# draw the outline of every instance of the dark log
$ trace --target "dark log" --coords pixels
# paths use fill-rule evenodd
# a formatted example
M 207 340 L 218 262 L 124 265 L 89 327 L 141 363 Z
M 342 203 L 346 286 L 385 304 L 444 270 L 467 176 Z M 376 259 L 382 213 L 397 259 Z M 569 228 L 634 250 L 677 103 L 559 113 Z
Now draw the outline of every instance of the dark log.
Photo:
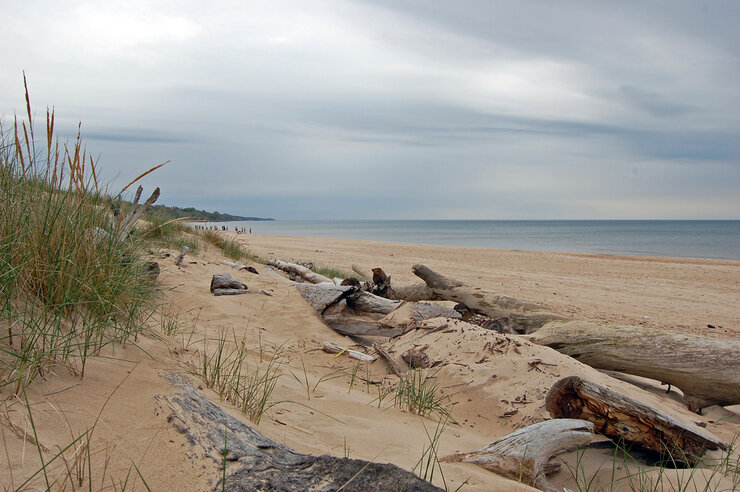
M 212 293 L 216 289 L 234 289 L 245 290 L 248 288 L 247 285 L 239 281 L 234 278 L 228 273 L 224 273 L 222 274 L 214 274 L 210 286 L 210 290 Z
M 213 491 L 293 490 L 332 491 L 371 491 L 402 490 L 423 492 L 443 490 L 392 464 L 381 464 L 360 460 L 334 457 L 326 455 L 316 456 L 299 453 L 284 445 L 273 441 L 226 413 L 220 408 L 206 399 L 179 375 L 171 374 L 166 378 L 180 388 L 179 393 L 157 397 L 167 403 L 173 413 L 167 419 L 178 431 L 185 435 L 193 446 L 197 446 L 220 467 L 226 465 L 225 479 L 220 479 Z
M 587 420 L 593 423 L 596 431 L 619 442 L 623 441 L 637 444 L 662 456 L 668 456 L 674 462 L 694 466 L 706 450 L 726 449 L 727 445 L 707 431 L 696 425 L 685 424 L 659 410 L 609 389 L 576 376 L 570 376 L 562 379 L 553 385 L 546 398 L 546 407 L 553 418 L 574 418 Z
M 466 462 L 476 464 L 497 474 L 531 485 L 548 492 L 560 492 L 557 488 L 547 481 L 546 475 L 556 473 L 561 466 L 557 463 L 549 463 L 550 459 L 557 454 L 571 448 L 588 444 L 594 439 L 594 426 L 589 421 L 573 419 L 556 419 L 536 423 L 520 429 L 500 439 L 477 451 L 443 457 L 440 461 L 449 462 Z
M 713 338 L 631 326 L 601 325 L 579 321 L 549 323 L 528 337 L 532 342 L 550 347 L 595 368 L 617 371 L 649 378 L 669 383 L 682 391 L 687 405 L 693 412 L 712 404 L 731 405 L 740 403 L 740 341 Z
M 439 298 L 464 304 L 468 308 L 491 318 L 510 317 L 515 325 L 517 332 L 522 333 L 531 333 L 550 321 L 566 320 L 569 319 L 548 311 L 546 307 L 472 287 L 460 281 L 446 277 L 435 272 L 422 264 L 413 265 L 412 272 L 426 282 L 427 287 Z

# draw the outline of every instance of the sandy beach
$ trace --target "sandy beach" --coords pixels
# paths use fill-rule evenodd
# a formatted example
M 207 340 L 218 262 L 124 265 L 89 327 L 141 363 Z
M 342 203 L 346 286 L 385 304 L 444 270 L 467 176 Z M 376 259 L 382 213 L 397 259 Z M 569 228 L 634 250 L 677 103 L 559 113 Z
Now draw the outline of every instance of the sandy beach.
M 82 380 L 62 366 L 33 385 L 28 395 L 36 428 L 32 434 L 21 402 L 7 401 L 1 415 L 11 425 L 3 427 L 4 454 L 9 466 L 0 471 L 0 482 L 15 489 L 42 466 L 34 439 L 50 452 L 43 457 L 53 476 L 76 468 L 87 447 L 92 451 L 91 472 L 83 466 L 72 474 L 94 474 L 102 489 L 150 490 L 212 490 L 221 478 L 223 462 L 227 473 L 239 467 L 239 462 L 226 462 L 192 443 L 168 419 L 172 412 L 166 397 L 180 391 L 163 377 L 173 372 L 185 375 L 202 394 L 266 436 L 303 453 L 332 455 L 395 464 L 431 479 L 435 485 L 451 490 L 531 490 L 526 486 L 471 464 L 453 463 L 433 464 L 433 477 L 421 460 L 437 429 L 441 432 L 436 452 L 440 456 L 478 449 L 520 427 L 549 418 L 543 402 L 548 390 L 560 378 L 575 374 L 662 408 L 693 426 L 697 422 L 716 436 L 730 443 L 740 431 L 740 406 L 708 407 L 701 416 L 687 411 L 675 387 L 669 393 L 657 382 L 632 377 L 632 384 L 589 367 L 546 347 L 537 346 L 520 337 L 512 337 L 500 351 L 483 354 L 483 346 L 492 334 L 454 324 L 425 338 L 428 356 L 445 362 L 434 372 L 441 396 L 448 398 L 451 418 L 440 430 L 438 415 L 420 416 L 394 405 L 392 394 L 383 396 L 383 389 L 398 382 L 381 359 L 367 364 L 321 351 L 324 340 L 351 346 L 353 342 L 329 328 L 286 278 L 255 263 L 259 275 L 225 268 L 223 253 L 206 245 L 178 269 L 172 257 L 153 256 L 160 265 L 161 300 L 168 317 L 152 319 L 149 331 L 137 341 L 90 361 Z M 648 327 L 736 340 L 740 339 L 740 262 L 493 250 L 350 240 L 226 233 L 260 258 L 311 262 L 351 272 L 352 264 L 382 268 L 399 284 L 416 282 L 410 267 L 420 262 L 437 271 L 491 291 L 544 305 L 554 312 L 574 318 Z M 276 402 L 255 426 L 229 402 L 224 401 L 199 378 L 203 359 L 214 352 L 220 334 L 225 334 L 232 347 L 243 341 L 248 351 L 246 371 L 264 371 L 271 360 L 278 362 L 280 375 L 271 398 Z M 570 471 L 582 464 L 587 476 L 598 475 L 601 486 L 609 482 L 611 448 L 603 443 L 561 456 L 566 464 L 550 481 L 557 486 L 578 490 Z M 215 297 L 208 291 L 212 275 L 228 271 L 254 290 L 270 293 Z M 738 485 L 731 478 L 712 476 L 712 490 L 731 490 Z M 660 489 L 689 476 L 692 470 L 669 470 Z M 394 354 L 414 345 L 414 331 L 397 340 Z M 23 487 L 45 487 L 40 474 Z M 529 363 L 536 358 L 545 363 L 536 370 Z M 658 469 L 649 468 L 646 476 L 660 477 Z

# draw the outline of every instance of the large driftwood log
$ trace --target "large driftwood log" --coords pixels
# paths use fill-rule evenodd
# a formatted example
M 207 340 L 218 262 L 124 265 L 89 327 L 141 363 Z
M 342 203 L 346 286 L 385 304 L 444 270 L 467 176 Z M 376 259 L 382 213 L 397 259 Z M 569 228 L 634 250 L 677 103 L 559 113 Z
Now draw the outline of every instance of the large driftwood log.
M 507 317 L 512 319 L 518 332 L 523 333 L 533 332 L 548 322 L 559 320 L 567 320 L 567 318 L 548 311 L 544 306 L 526 302 L 518 299 L 496 294 L 472 287 L 460 281 L 446 277 L 433 271 L 422 264 L 413 265 L 412 272 L 426 282 L 427 287 L 439 298 L 464 304 L 470 309 L 492 318 Z
M 343 299 L 356 290 L 356 287 L 350 286 L 337 286 L 332 283 L 310 284 L 300 284 L 295 284 L 301 295 L 319 314 L 323 314 L 327 308 Z
M 205 398 L 180 376 L 175 374 L 166 378 L 180 388 L 180 392 L 157 398 L 165 401 L 173 412 L 167 420 L 180 432 L 186 435 L 191 444 L 199 447 L 220 467 L 227 463 L 225 477 L 220 480 L 213 490 L 245 491 L 262 490 L 302 490 L 325 491 L 382 491 L 399 489 L 422 492 L 442 490 L 393 464 L 381 464 L 360 460 L 334 457 L 326 455 L 316 456 L 299 453 L 282 444 L 272 441 L 228 414 Z
M 497 474 L 531 485 L 548 492 L 557 492 L 557 488 L 547 481 L 546 476 L 557 472 L 560 466 L 558 463 L 548 463 L 553 456 L 570 448 L 589 444 L 594 439 L 594 425 L 588 421 L 576 419 L 554 419 L 533 424 L 513 432 L 477 451 L 456 454 L 444 457 L 439 461 L 452 462 L 466 462 L 476 464 Z
M 271 259 L 268 264 L 282 270 L 299 276 L 310 283 L 317 284 L 327 282 L 332 284 L 332 279 L 316 273 L 301 265 L 290 263 L 275 259 Z
M 740 342 L 631 326 L 608 326 L 578 321 L 549 323 L 528 337 L 532 342 L 550 347 L 595 368 L 617 371 L 650 378 L 669 383 L 682 390 L 687 407 L 694 411 L 711 404 L 731 405 L 740 403 Z
M 352 336 L 363 335 L 395 337 L 410 329 L 412 325 L 426 319 L 440 317 L 460 318 L 460 314 L 448 307 L 425 303 L 407 303 L 386 299 L 360 290 L 355 286 L 338 286 L 332 283 L 308 284 L 304 283 L 295 285 L 305 300 L 321 314 L 325 322 L 339 333 Z
M 553 385 L 546 398 L 546 407 L 553 418 L 575 418 L 587 420 L 593 423 L 596 431 L 615 440 L 634 443 L 664 456 L 668 455 L 675 463 L 685 463 L 693 467 L 706 450 L 726 449 L 727 445 L 708 432 L 697 425 L 684 424 L 659 410 L 648 406 L 631 398 L 576 376 L 570 376 L 562 379 Z
M 391 286 L 391 277 L 384 272 L 381 268 L 376 268 L 369 270 L 353 263 L 352 267 L 353 271 L 361 276 L 365 281 L 367 291 L 388 299 L 412 302 L 423 301 L 442 300 L 430 289 L 424 283 L 420 283 L 406 286 Z M 376 277 L 379 281 L 384 282 L 380 287 L 375 284 Z

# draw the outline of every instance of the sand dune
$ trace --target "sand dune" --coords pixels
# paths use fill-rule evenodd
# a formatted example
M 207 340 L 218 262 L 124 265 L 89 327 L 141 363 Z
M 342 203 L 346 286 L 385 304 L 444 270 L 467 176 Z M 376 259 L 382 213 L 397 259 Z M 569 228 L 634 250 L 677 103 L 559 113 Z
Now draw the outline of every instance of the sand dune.
M 75 459 L 85 456 L 85 430 L 90 428 L 91 472 L 99 488 L 119 489 L 128 476 L 127 489 L 145 490 L 141 477 L 151 490 L 211 490 L 222 474 L 220 457 L 206 456 L 168 421 L 170 410 L 161 396 L 178 391 L 162 377 L 173 371 L 188 375 L 193 385 L 231 414 L 252 425 L 230 402 L 221 402 L 199 377 L 203 355 L 214 354 L 220 334 L 226 333 L 229 349 L 242 341 L 250 352 L 245 361 L 247 372 L 264 371 L 274 358 L 281 374 L 272 396 L 275 402 L 256 427 L 264 435 L 304 453 L 344 456 L 394 464 L 423 475 L 419 461 L 438 426 L 439 414 L 422 417 L 394 405 L 393 395 L 383 392 L 398 381 L 382 360 L 367 364 L 320 350 L 323 340 L 350 346 L 353 342 L 331 330 L 286 279 L 258 265 L 259 275 L 231 270 L 218 263 L 224 259 L 216 250 L 205 250 L 177 269 L 172 258 L 160 258 L 161 301 L 172 322 L 152 318 L 149 332 L 138 341 L 90 361 L 82 380 L 62 366 L 33 385 L 28 397 L 39 442 L 49 451 L 43 454 L 45 464 L 79 436 L 84 436 L 48 465 L 50 477 L 82 476 L 86 486 L 87 466 L 75 468 Z M 381 266 L 399 283 L 415 282 L 410 266 L 420 261 L 444 273 L 507 295 L 543 304 L 564 315 L 740 339 L 740 262 L 510 251 L 324 239 L 244 235 L 234 236 L 260 257 L 329 265 L 349 271 L 353 262 L 369 267 Z M 602 373 L 545 347 L 534 345 L 520 337 L 500 335 L 451 321 L 446 329 L 418 338 L 423 332 L 410 332 L 392 343 L 395 356 L 412 345 L 427 345 L 426 354 L 442 363 L 431 370 L 440 396 L 452 415 L 439 438 L 438 455 L 477 449 L 522 426 L 548 418 L 543 399 L 555 380 L 577 374 L 665 409 L 690 423 L 704 422 L 710 432 L 730 442 L 740 430 L 740 407 L 710 407 L 702 417 L 689 412 L 678 402 L 675 388 L 668 394 L 657 382 Z M 9 465 L 0 475 L 5 486 L 17 487 L 42 466 L 21 400 L 6 401 L 1 417 L 12 424 L 3 427 L 4 454 Z M 445 463 L 434 469 L 433 483 L 451 490 L 527 490 L 526 486 L 495 475 L 474 465 Z M 563 456 L 573 467 L 580 458 L 588 474 L 600 473 L 600 479 L 608 481 L 610 448 L 597 443 L 582 456 L 575 452 Z M 215 297 L 208 290 L 211 275 L 228 271 L 251 287 L 270 293 Z M 551 480 L 557 485 L 577 490 L 567 468 Z M 42 473 L 32 480 L 34 487 L 46 487 Z M 240 465 L 227 461 L 227 473 Z M 672 480 L 686 472 L 670 471 Z M 173 333 L 164 336 L 162 328 L 173 328 Z

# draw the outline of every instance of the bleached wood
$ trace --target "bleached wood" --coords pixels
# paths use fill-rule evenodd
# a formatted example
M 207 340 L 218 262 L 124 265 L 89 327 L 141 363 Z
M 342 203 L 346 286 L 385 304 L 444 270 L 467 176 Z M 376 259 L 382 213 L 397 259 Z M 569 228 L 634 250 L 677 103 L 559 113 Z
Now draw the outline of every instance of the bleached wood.
M 253 267 L 242 264 L 224 260 L 219 263 L 222 265 L 228 266 L 239 271 L 244 270 L 248 271 L 255 274 L 259 274 L 257 270 Z
M 185 256 L 191 249 L 187 246 L 183 246 L 181 253 L 176 257 L 176 263 L 175 261 L 176 266 L 181 267 Z
M 713 338 L 633 326 L 604 325 L 581 321 L 550 322 L 528 337 L 532 342 L 550 347 L 593 367 L 646 377 L 672 384 L 684 393 L 684 399 L 688 407 L 695 411 L 712 404 L 731 405 L 740 403 L 740 341 Z
M 446 277 L 421 264 L 417 264 L 412 267 L 413 273 L 422 279 L 430 290 L 439 298 L 446 300 L 462 303 L 472 310 L 493 318 L 504 317 L 511 317 L 520 333 L 528 333 L 536 330 L 548 322 L 559 320 L 567 320 L 568 318 L 548 311 L 546 307 L 514 298 L 497 294 L 481 289 L 472 287 L 458 280 Z
M 210 286 L 210 291 L 212 292 L 216 289 L 230 289 L 245 290 L 248 288 L 246 284 L 237 280 L 228 273 L 221 274 L 214 274 Z
M 726 449 L 727 445 L 709 432 L 697 425 L 686 424 L 658 409 L 650 406 L 600 385 L 576 376 L 570 376 L 562 379 L 553 385 L 546 398 L 546 407 L 552 417 L 559 418 L 576 418 L 588 420 L 593 423 L 596 431 L 617 441 L 631 442 L 662 455 L 668 455 L 675 463 L 685 463 L 693 467 L 706 450 Z
M 346 297 L 349 293 L 354 292 L 357 288 L 350 286 L 337 286 L 332 283 L 313 284 L 297 283 L 296 287 L 303 297 L 315 310 L 321 314 L 328 307 Z
M 531 485 L 548 492 L 560 491 L 546 480 L 546 473 L 558 471 L 559 463 L 548 464 L 549 460 L 558 453 L 577 446 L 585 446 L 594 439 L 594 425 L 590 422 L 578 419 L 554 419 L 533 424 L 509 434 L 479 450 L 465 453 L 459 453 L 441 458 L 442 462 L 464 462 L 476 464 L 497 474 Z
M 376 357 L 351 349 L 349 349 L 338 344 L 332 342 L 324 341 L 322 345 L 323 351 L 334 354 L 345 353 L 350 357 L 358 360 L 363 361 L 372 362 L 376 360 Z
M 268 264 L 284 271 L 298 275 L 305 280 L 313 284 L 326 283 L 324 282 L 332 283 L 332 280 L 322 275 L 318 274 L 303 266 L 297 264 L 285 262 L 277 259 L 271 259 Z

